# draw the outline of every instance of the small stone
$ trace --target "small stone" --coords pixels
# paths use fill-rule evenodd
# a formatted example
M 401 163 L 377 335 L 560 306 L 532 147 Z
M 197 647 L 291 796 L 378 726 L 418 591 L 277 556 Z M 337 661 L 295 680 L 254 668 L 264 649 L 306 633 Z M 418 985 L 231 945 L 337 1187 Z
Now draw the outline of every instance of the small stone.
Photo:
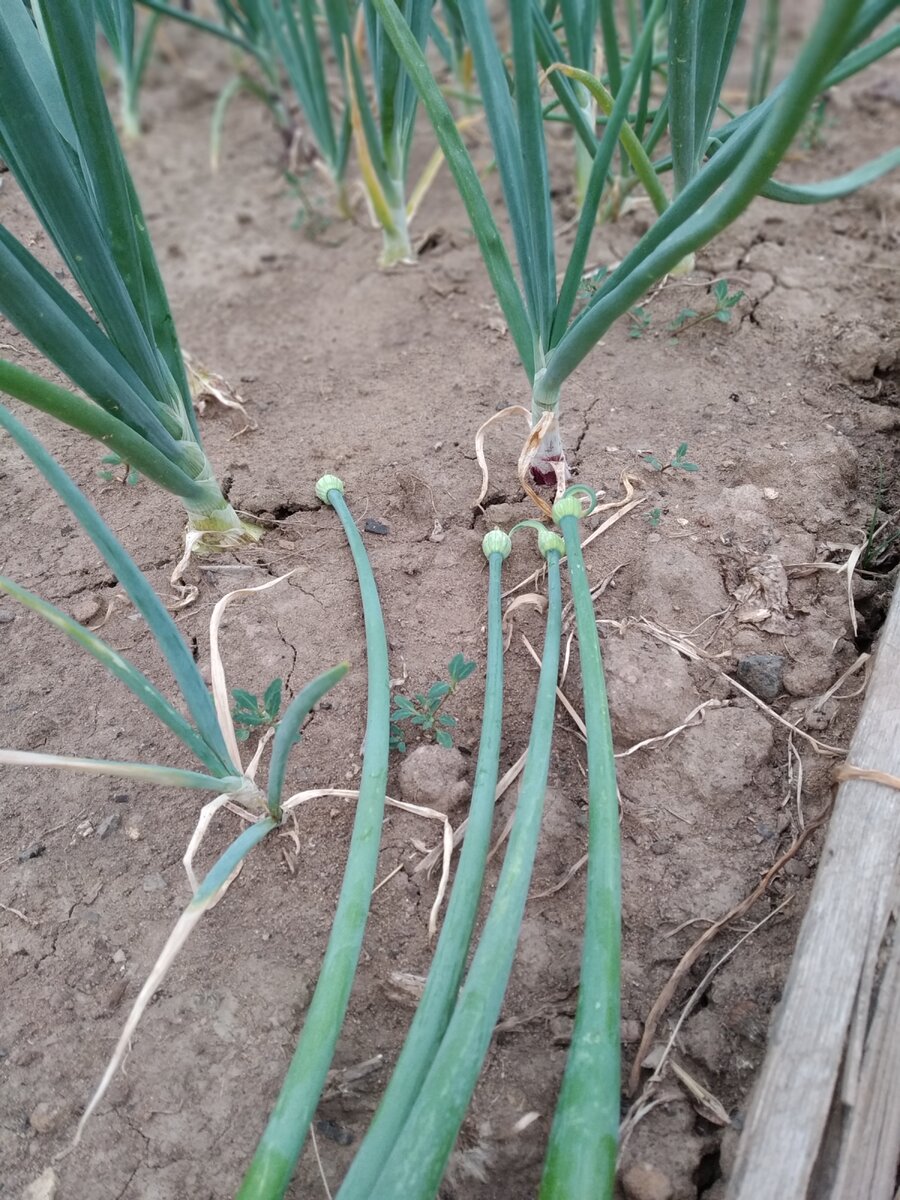
M 765 487 L 763 490 L 763 495 L 766 500 L 772 501 L 778 499 L 780 495 L 779 491 L 777 489 L 770 487 Z
M 639 1021 L 632 1019 L 623 1019 L 621 1023 L 621 1038 L 623 1043 L 628 1044 L 635 1044 L 639 1042 L 642 1034 L 642 1026 Z
M 87 598 L 80 601 L 72 608 L 71 615 L 79 624 L 87 625 L 98 616 L 101 610 L 100 604 L 92 598 Z
M 766 701 L 773 701 L 782 692 L 784 665 L 786 660 L 784 656 L 771 654 L 749 654 L 738 660 L 735 672 L 736 678 L 758 697 Z
M 784 871 L 786 875 L 796 878 L 807 878 L 810 873 L 810 868 L 804 861 L 795 858 L 789 861 L 785 866 Z
M 119 804 L 128 803 L 130 799 L 129 793 L 119 793 L 113 795 L 111 798 L 113 802 Z
M 144 877 L 142 885 L 144 891 L 149 892 L 165 890 L 167 885 L 164 877 L 158 873 L 153 873 Z
M 48 1167 L 41 1175 L 25 1188 L 22 1194 L 22 1200 L 55 1200 L 59 1182 L 57 1174 L 52 1167 Z
M 108 1011 L 113 1011 L 118 1007 L 122 1000 L 127 988 L 126 980 L 123 978 L 117 980 L 103 992 L 100 998 L 101 1006 Z
M 44 844 L 39 843 L 35 843 L 21 851 L 18 856 L 18 861 L 23 862 L 40 857 L 45 853 L 46 848 Z
M 46 1134 L 51 1132 L 58 1126 L 63 1115 L 63 1110 L 46 1102 L 40 1102 L 30 1114 L 29 1123 L 34 1131 L 39 1134 Z
M 136 841 L 140 840 L 142 835 L 140 829 L 136 826 L 130 825 L 125 828 L 125 833 L 129 840 Z
M 416 748 L 405 758 L 400 768 L 400 793 L 406 802 L 430 807 L 446 813 L 469 796 L 469 786 L 465 778 L 467 763 L 461 752 L 455 748 L 445 748 L 438 745 L 424 745 Z
M 121 964 L 126 961 L 126 954 L 124 950 L 119 947 L 114 953 L 112 957 L 114 963 Z
M 657 1168 L 648 1163 L 639 1163 L 627 1168 L 622 1177 L 622 1187 L 627 1200 L 671 1200 L 673 1193 L 673 1185 L 667 1176 Z
M 373 518 L 367 518 L 364 523 L 364 531 L 373 534 L 380 536 L 386 536 L 390 534 L 390 527 L 387 525 Z
M 10 624 L 17 618 L 15 613 L 5 609 L 0 609 L 0 625 Z
M 328 1120 L 318 1120 L 316 1123 L 316 1131 L 328 1139 L 342 1146 L 348 1146 L 353 1143 L 354 1139 L 353 1133 L 345 1127 L 335 1122 Z
M 108 835 L 117 831 L 120 825 L 120 817 L 118 813 L 113 812 L 104 819 L 97 828 L 97 834 L 100 839 L 105 839 Z
M 75 834 L 85 839 L 94 833 L 94 827 L 89 819 L 84 819 L 75 826 Z

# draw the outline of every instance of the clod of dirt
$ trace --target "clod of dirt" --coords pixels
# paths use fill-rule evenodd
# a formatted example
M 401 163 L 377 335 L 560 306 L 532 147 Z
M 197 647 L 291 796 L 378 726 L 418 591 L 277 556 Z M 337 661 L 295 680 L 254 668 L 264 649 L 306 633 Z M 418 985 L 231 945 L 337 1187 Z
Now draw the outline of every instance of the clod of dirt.
M 87 625 L 98 616 L 101 610 L 100 604 L 92 598 L 86 598 L 81 600 L 73 606 L 71 613 L 72 617 L 80 624 Z
M 517 988 L 522 988 L 530 994 L 540 996 L 555 991 L 565 992 L 577 982 L 580 960 L 581 940 L 578 934 L 544 917 L 526 917 L 521 924 L 513 976 Z
M 448 812 L 467 798 L 469 794 L 469 785 L 465 778 L 467 763 L 461 752 L 455 748 L 446 748 L 436 745 L 423 745 L 410 752 L 401 765 L 399 777 L 401 797 L 406 802 L 430 807 L 442 812 Z
M 22 1200 L 55 1200 L 59 1183 L 58 1177 L 53 1167 L 48 1167 L 39 1177 L 26 1187 L 22 1195 Z
M 29 1116 L 29 1123 L 34 1132 L 43 1135 L 53 1132 L 61 1123 L 66 1114 L 62 1108 L 53 1105 L 48 1102 L 39 1102 Z
M 652 609 L 642 614 L 674 629 L 689 629 L 714 612 L 721 612 L 730 605 L 718 569 L 708 556 L 692 551 L 684 540 L 670 541 L 663 540 L 652 547 L 652 552 L 644 556 L 640 566 L 641 594 L 654 599 Z
M 784 689 L 793 696 L 806 697 L 822 693 L 829 687 L 841 668 L 834 655 L 835 633 L 822 629 L 811 631 L 802 638 L 799 646 L 792 644 L 793 662 L 784 672 Z
M 649 1163 L 638 1163 L 627 1169 L 622 1177 L 622 1188 L 628 1200 L 671 1200 L 673 1193 L 673 1185 L 664 1173 Z
M 604 642 L 603 654 L 615 739 L 618 745 L 626 746 L 663 733 L 679 725 L 700 700 L 685 661 L 672 649 L 650 641 L 637 640 L 633 635 L 622 638 L 612 638 Z
M 697 800 L 715 803 L 738 798 L 744 790 L 759 782 L 758 773 L 770 757 L 774 743 L 774 736 L 770 722 L 759 712 L 738 707 L 730 707 L 719 710 L 708 710 L 703 723 L 687 730 L 680 737 L 680 768 L 685 786 L 685 794 L 692 792 Z
M 507 502 L 499 502 L 489 505 L 484 511 L 484 520 L 486 528 L 492 528 L 497 526 L 506 530 L 523 516 L 525 505 Z
M 0 609 L 0 625 L 10 624 L 15 620 L 16 614 L 4 609 Z
M 786 660 L 784 656 L 771 654 L 750 654 L 742 657 L 736 664 L 735 674 L 738 680 L 763 700 L 770 701 L 774 700 L 782 690 L 784 666 Z
M 894 365 L 898 356 L 898 346 L 880 337 L 875 330 L 862 325 L 846 331 L 835 340 L 833 350 L 835 364 L 850 381 L 863 382 L 871 380 L 877 371 L 885 371 Z

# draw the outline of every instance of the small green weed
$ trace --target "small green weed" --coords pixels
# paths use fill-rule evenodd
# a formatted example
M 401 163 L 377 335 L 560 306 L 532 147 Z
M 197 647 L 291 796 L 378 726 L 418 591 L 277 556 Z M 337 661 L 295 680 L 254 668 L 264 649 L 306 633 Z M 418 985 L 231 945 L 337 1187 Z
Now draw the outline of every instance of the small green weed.
M 683 308 L 674 319 L 665 327 L 670 331 L 681 333 L 692 327 L 711 320 L 725 324 L 731 321 L 733 311 L 745 294 L 743 290 L 730 292 L 727 280 L 720 280 L 715 283 L 710 294 L 714 302 L 714 308 L 706 312 L 702 312 L 689 308 Z
M 267 688 L 261 700 L 256 696 L 243 689 L 236 688 L 232 690 L 235 706 L 232 712 L 237 740 L 241 742 L 246 741 L 254 730 L 267 727 L 276 723 L 281 708 L 283 680 L 277 677 Z
M 597 292 L 606 278 L 609 274 L 609 268 L 605 266 L 599 266 L 597 270 L 582 277 L 577 294 L 580 299 L 588 298 Z
M 679 446 L 672 458 L 666 464 L 652 454 L 643 455 L 642 461 L 651 470 L 662 473 L 668 470 L 681 471 L 692 473 L 699 471 L 699 465 L 686 459 L 688 444 L 684 441 Z
M 457 724 L 457 718 L 441 711 L 447 699 L 455 693 L 459 686 L 476 668 L 476 663 L 466 660 L 462 654 L 456 654 L 448 665 L 448 680 L 436 681 L 425 693 L 415 693 L 411 699 L 401 695 L 394 697 L 394 707 L 390 715 L 391 748 L 402 753 L 407 749 L 406 737 L 402 725 L 407 722 L 445 748 L 450 748 L 453 744 L 451 731 Z
M 646 311 L 642 306 L 635 306 L 629 311 L 628 316 L 631 323 L 629 329 L 629 337 L 633 339 L 639 339 L 646 333 L 650 326 L 651 322 L 651 314 Z
M 859 564 L 862 569 L 876 572 L 888 568 L 895 560 L 900 547 L 900 529 L 896 528 L 897 515 L 887 516 L 889 485 L 885 482 L 883 466 L 880 465 L 877 490 L 872 512 L 866 531 L 866 542 Z
M 660 524 L 662 515 L 662 511 L 661 507 L 655 507 L 646 514 L 646 519 L 649 525 L 652 530 L 657 530 Z
M 119 467 L 125 467 L 124 476 L 119 476 L 119 481 L 129 486 L 134 486 L 140 481 L 140 473 L 128 464 L 117 453 L 110 453 L 102 457 L 101 462 L 106 466 L 99 473 L 100 478 L 106 482 L 113 482 L 117 477 L 116 472 L 110 468 Z

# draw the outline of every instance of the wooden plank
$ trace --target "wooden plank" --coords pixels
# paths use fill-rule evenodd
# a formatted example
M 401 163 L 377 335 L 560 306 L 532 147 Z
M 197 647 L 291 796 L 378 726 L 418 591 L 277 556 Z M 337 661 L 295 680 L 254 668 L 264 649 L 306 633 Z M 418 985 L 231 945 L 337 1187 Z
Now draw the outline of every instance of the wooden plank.
M 810 903 L 802 925 L 784 993 L 772 1025 L 766 1058 L 754 1089 L 727 1194 L 731 1200 L 892 1200 L 900 1139 L 900 935 L 893 940 L 892 912 L 897 902 L 900 877 L 900 789 L 867 780 L 851 779 L 840 785 Z M 900 777 L 900 592 L 897 588 L 882 632 L 861 717 L 851 745 L 848 763 Z

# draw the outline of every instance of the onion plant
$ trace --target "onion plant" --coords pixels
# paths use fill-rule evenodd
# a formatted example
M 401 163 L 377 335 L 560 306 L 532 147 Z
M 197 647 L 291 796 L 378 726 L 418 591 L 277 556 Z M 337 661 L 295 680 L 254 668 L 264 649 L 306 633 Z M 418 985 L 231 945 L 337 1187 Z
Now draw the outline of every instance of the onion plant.
M 581 493 L 588 494 L 593 508 L 597 498 L 590 489 L 575 485 L 553 505 L 553 516 L 563 533 L 575 615 L 587 737 L 589 821 L 587 879 L 579 996 L 567 1065 L 548 1144 L 540 1191 L 540 1200 L 610 1200 L 613 1194 L 620 1109 L 621 860 L 616 778 L 611 726 L 593 600 L 580 543 Z
M 359 61 L 351 43 L 347 43 L 347 65 L 352 117 L 357 151 L 364 187 L 371 212 L 382 231 L 383 243 L 381 264 L 385 266 L 414 261 L 415 256 L 410 239 L 409 222 L 440 161 L 435 159 L 412 195 L 407 199 L 407 174 L 419 99 L 393 44 L 384 30 L 376 10 L 368 0 L 362 0 L 369 58 L 374 82 L 374 105 L 369 102 Z M 402 14 L 420 50 L 425 46 L 431 26 L 432 0 L 403 0 Z
M 407 1086 L 419 1089 L 401 1100 L 407 1113 L 402 1129 L 393 1136 L 394 1123 L 388 1116 L 381 1119 L 381 1132 L 391 1128 L 392 1143 L 370 1145 L 365 1178 L 352 1179 L 348 1196 L 367 1196 L 374 1200 L 433 1200 L 486 1056 L 508 983 L 538 844 L 553 732 L 561 627 L 561 596 L 559 566 L 562 540 L 547 529 L 541 533 L 541 546 L 547 562 L 549 602 L 542 663 L 524 772 L 519 792 L 515 818 L 505 859 L 478 945 L 439 1045 L 412 1069 L 407 1058 Z M 380 1160 L 385 1163 L 375 1179 L 373 1168 Z M 440 992 L 442 985 L 436 980 L 434 986 Z
M 94 0 L 98 20 L 115 62 L 120 85 L 120 109 L 122 129 L 126 138 L 135 139 L 140 135 L 139 98 L 141 85 L 151 54 L 159 14 L 152 13 L 139 30 L 136 20 L 134 0 Z
M 344 499 L 344 485 L 337 476 L 325 475 L 316 484 L 317 497 L 336 511 L 347 537 L 359 581 L 365 623 L 368 682 L 366 731 L 357 812 L 343 882 L 331 932 L 316 987 L 293 1058 L 274 1108 L 238 1194 L 239 1200 L 275 1200 L 285 1194 L 301 1151 L 331 1063 L 358 963 L 377 866 L 388 773 L 390 693 L 387 640 L 375 581 L 362 540 Z
M 292 94 L 308 124 L 312 140 L 313 161 L 335 189 L 341 209 L 346 208 L 345 176 L 350 138 L 349 110 L 341 68 L 336 89 L 326 79 L 324 51 L 320 44 L 317 26 L 321 8 L 312 0 L 292 0 L 280 5 L 268 0 L 215 0 L 219 21 L 207 20 L 188 8 L 158 0 L 138 0 L 156 14 L 168 16 L 221 39 L 250 58 L 258 69 L 259 77 L 242 66 L 221 91 L 212 119 L 211 158 L 214 170 L 218 167 L 224 121 L 231 102 L 240 92 L 248 92 L 267 106 L 287 143 L 293 147 L 298 132 L 291 114 Z M 331 49 L 342 66 L 344 37 L 348 34 L 352 0 L 326 5 Z
M 341 1200 L 367 1200 L 416 1101 L 432 1059 L 441 1042 L 454 1009 L 477 914 L 490 841 L 499 763 L 503 700 L 503 641 L 501 599 L 501 567 L 511 548 L 509 536 L 497 529 L 484 536 L 482 548 L 489 565 L 489 584 L 487 630 L 487 667 L 481 735 L 465 838 L 451 896 L 422 997 L 382 1101 L 338 1194 Z
M 195 847 L 210 815 L 225 803 L 238 804 L 252 825 L 236 837 L 210 870 L 179 919 L 133 1007 L 112 1058 L 79 1123 L 77 1139 L 102 1098 L 126 1052 L 139 1019 L 197 921 L 219 899 L 246 855 L 282 822 L 286 810 L 300 797 L 283 798 L 287 758 L 312 707 L 348 670 L 345 662 L 318 676 L 292 699 L 275 730 L 265 792 L 257 786 L 255 778 L 264 740 L 247 768 L 242 767 L 217 647 L 214 643 L 212 698 L 171 617 L 130 557 L 62 468 L 11 414 L 0 406 L 0 424 L 39 469 L 89 535 L 146 622 L 173 673 L 187 718 L 132 663 L 66 614 L 2 576 L 0 590 L 32 609 L 81 645 L 117 677 L 181 740 L 203 765 L 204 771 L 0 749 L 0 764 L 53 767 L 95 774 L 111 774 L 168 786 L 181 786 L 220 793 L 206 808 L 191 847 Z M 331 1062 L 357 966 L 376 870 L 387 781 L 390 694 L 386 637 L 375 582 L 361 539 L 343 497 L 343 483 L 328 475 L 318 485 L 318 495 L 338 511 L 359 576 L 366 630 L 369 686 L 365 747 L 357 810 L 344 881 L 317 987 L 280 1097 L 239 1194 L 243 1197 L 281 1197 L 288 1185 Z
M 92 311 L 75 299 L 8 229 L 0 224 L 0 312 L 81 391 L 72 391 L 0 358 L 0 390 L 97 439 L 131 466 L 182 499 L 192 528 L 234 541 L 259 533 L 241 522 L 221 491 L 201 443 L 171 312 L 136 193 L 112 124 L 97 70 L 93 4 L 63 4 L 34 0 L 31 15 L 23 3 L 0 5 L 0 152 L 65 262 Z
M 517 278 L 479 178 L 421 49 L 393 0 L 371 0 L 417 88 L 466 205 L 487 269 L 530 384 L 533 426 L 550 414 L 532 472 L 539 481 L 554 482 L 565 456 L 558 425 L 560 392 L 565 382 L 617 318 L 627 313 L 649 288 L 725 228 L 761 193 L 786 201 L 813 203 L 846 194 L 900 163 L 900 152 L 893 151 L 841 178 L 801 189 L 770 181 L 818 94 L 898 45 L 897 26 L 866 46 L 864 42 L 895 6 L 890 0 L 824 0 L 821 13 L 786 79 L 748 114 L 711 129 L 741 9 L 739 0 L 719 5 L 708 0 L 650 0 L 617 87 L 610 58 L 611 37 L 603 26 L 612 108 L 593 149 L 591 170 L 572 248 L 557 288 L 556 247 L 537 52 L 547 23 L 540 2 L 510 2 L 511 52 L 507 61 L 496 41 L 486 0 L 474 0 L 459 7 L 482 95 L 503 190 L 519 269 Z M 675 88 L 654 136 L 667 126 L 674 153 L 656 169 L 677 165 L 675 195 L 636 246 L 577 311 L 597 210 L 624 125 L 654 61 L 657 31 L 668 10 L 671 29 L 678 38 Z M 587 134 L 569 89 L 568 110 L 583 137 Z M 601 5 L 604 21 L 612 20 L 613 6 Z M 570 84 L 561 76 L 560 100 Z

